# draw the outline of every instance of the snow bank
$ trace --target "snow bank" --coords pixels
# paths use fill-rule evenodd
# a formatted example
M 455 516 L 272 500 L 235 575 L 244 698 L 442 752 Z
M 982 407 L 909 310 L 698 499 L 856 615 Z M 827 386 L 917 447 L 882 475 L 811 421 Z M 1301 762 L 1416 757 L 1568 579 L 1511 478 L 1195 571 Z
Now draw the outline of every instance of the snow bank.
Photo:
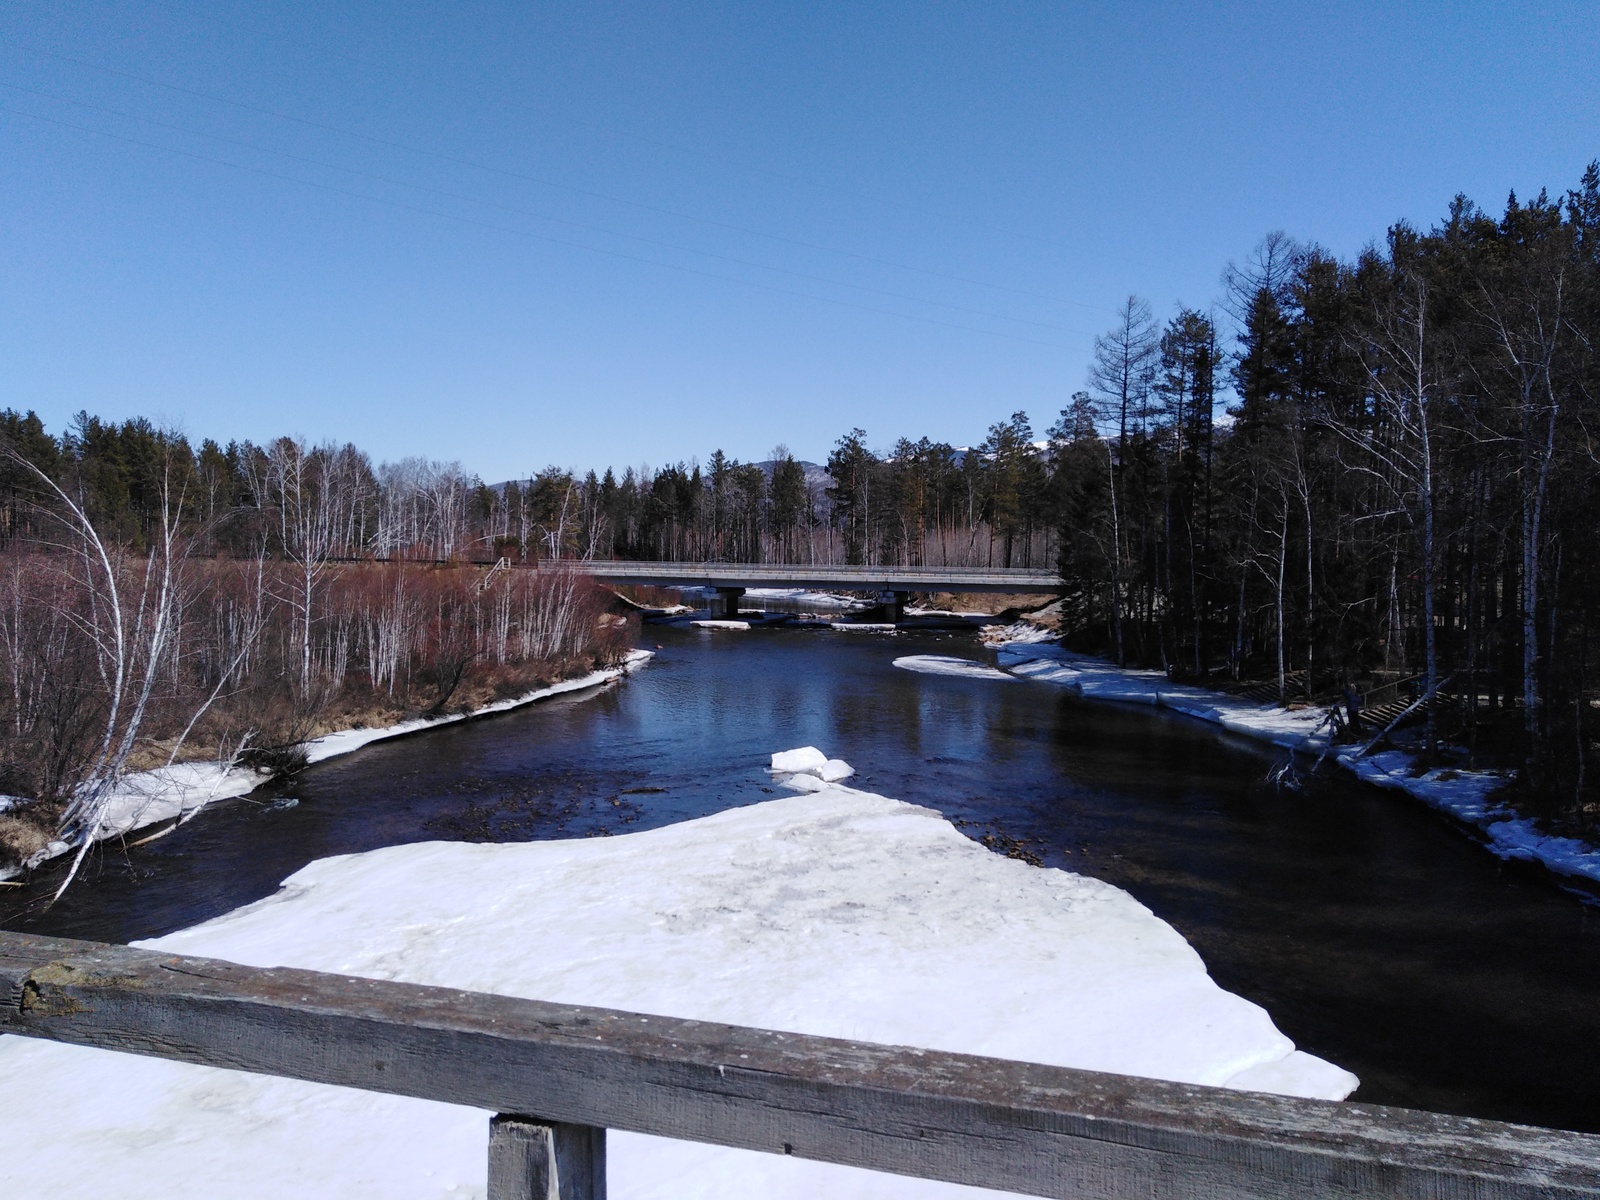
M 97 842 L 128 835 L 142 829 L 165 824 L 164 833 L 211 802 L 245 795 L 265 781 L 268 775 L 246 767 L 194 762 L 130 774 L 122 780 L 109 798 Z M 63 840 L 53 840 L 16 868 L 0 868 L 0 880 L 12 878 L 73 850 L 74 846 Z
M 817 611 L 841 612 L 873 607 L 875 602 L 797 587 L 789 588 L 752 588 L 744 589 L 744 599 L 754 606 L 763 601 L 774 601 L 802 605 Z M 708 587 L 686 587 L 677 589 L 680 595 L 706 599 L 718 594 L 717 589 Z
M 815 610 L 848 611 L 872 607 L 874 602 L 801 588 L 750 588 L 745 590 L 745 597 L 751 601 L 779 601 L 805 605 Z
M 323 736 L 307 743 L 307 761 L 314 763 L 352 752 L 374 742 L 410 734 L 426 729 L 514 709 L 561 694 L 582 690 L 618 679 L 647 662 L 655 655 L 653 651 L 633 649 L 619 666 L 599 670 L 463 713 L 415 719 L 380 728 L 346 730 Z
M 1088 699 L 1149 705 L 1179 712 L 1220 726 L 1236 734 L 1292 750 L 1321 755 L 1328 747 L 1324 710 L 1315 708 L 1287 709 L 1171 682 L 1162 672 L 1119 668 L 1112 663 L 1069 652 L 1054 644 L 1001 638 L 997 645 L 998 660 L 1012 675 L 1066 687 Z M 1489 850 L 1500 858 L 1539 862 L 1555 873 L 1600 886 L 1600 848 L 1575 839 L 1546 835 L 1494 795 L 1510 781 L 1505 773 L 1445 768 L 1420 771 L 1412 754 L 1393 749 L 1358 758 L 1355 745 L 1333 749 L 1331 758 L 1364 782 L 1406 794 L 1476 830 Z
M 691 626 L 711 630 L 746 631 L 750 630 L 751 625 L 748 621 L 727 619 L 701 619 L 690 622 Z
M 209 803 L 248 794 L 269 777 L 247 767 L 207 763 L 186 763 L 127 776 L 110 799 L 99 840 L 121 837 L 140 829 L 185 819 Z M 654 651 L 632 649 L 621 665 L 593 672 L 465 713 L 409 720 L 386 727 L 344 730 L 307 742 L 307 763 L 315 763 L 354 751 L 372 743 L 471 718 L 505 711 L 565 693 L 589 688 L 619 678 L 652 658 Z M 0 868 L 0 880 L 12 877 L 72 850 L 65 841 L 54 841 L 15 870 Z
M 988 625 L 980 628 L 980 636 L 986 644 L 996 647 L 1011 644 L 1037 644 L 1054 643 L 1059 635 L 1035 623 L 1023 620 L 1006 625 Z
M 921 673 L 1010 681 L 1014 681 L 1014 677 L 1008 673 L 971 660 L 949 656 L 931 655 L 912 655 L 897 658 L 892 662 L 895 667 Z
M 892 623 L 860 622 L 832 622 L 830 628 L 837 631 L 853 633 L 883 633 L 892 634 L 897 631 L 896 625 Z
M 1353 1075 L 1295 1050 L 1260 1008 L 1218 988 L 1184 939 L 1120 889 L 1063 871 L 1034 868 L 984 850 L 931 810 L 826 785 L 822 790 L 629 836 L 509 845 L 421 843 L 311 863 L 271 898 L 148 945 L 253 964 L 292 966 L 1181 1080 L 1339 1099 L 1356 1085 Z M 8 1193 L 81 1200 L 222 1196 L 235 1200 L 483 1197 L 488 1114 L 468 1109 L 9 1037 L 0 1038 L 0 1078 L 29 1101 L 0 1111 L 1 1175 Z M 992 1193 L 741 1151 L 614 1133 L 610 1136 L 610 1194 L 618 1200 L 760 1197 L 766 1200 L 965 1198 Z

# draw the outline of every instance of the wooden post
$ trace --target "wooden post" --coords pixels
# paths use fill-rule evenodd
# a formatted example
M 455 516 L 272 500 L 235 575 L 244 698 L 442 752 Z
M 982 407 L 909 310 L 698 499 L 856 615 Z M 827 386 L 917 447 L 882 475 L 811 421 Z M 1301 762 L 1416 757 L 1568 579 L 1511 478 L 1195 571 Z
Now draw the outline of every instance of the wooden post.
M 539 1118 L 501 1114 L 490 1120 L 488 1200 L 606 1200 L 604 1128 L 543 1120 Z

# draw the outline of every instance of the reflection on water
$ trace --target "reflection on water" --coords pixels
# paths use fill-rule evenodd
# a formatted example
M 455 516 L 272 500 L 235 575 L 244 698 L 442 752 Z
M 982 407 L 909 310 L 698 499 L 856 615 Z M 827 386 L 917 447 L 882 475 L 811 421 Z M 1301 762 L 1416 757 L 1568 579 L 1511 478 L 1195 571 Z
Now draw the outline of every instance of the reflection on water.
M 1124 886 L 1189 938 L 1223 986 L 1258 1001 L 1301 1046 L 1361 1075 L 1360 1099 L 1600 1131 L 1600 917 L 1535 876 L 1505 867 L 1417 805 L 1341 783 L 1283 796 L 1261 783 L 1269 760 L 1260 751 L 1168 714 L 1084 704 L 1049 686 L 920 675 L 891 668 L 894 656 L 915 653 L 984 655 L 970 636 L 873 638 L 787 629 L 736 635 L 647 627 L 659 657 L 621 687 L 369 748 L 244 800 L 215 807 L 171 836 L 128 852 L 109 852 L 56 910 L 34 918 L 18 907 L 39 895 L 0 895 L 7 927 L 115 941 L 158 935 L 270 894 L 284 876 L 315 858 L 419 840 L 522 840 L 627 833 L 758 801 L 775 794 L 763 768 L 771 751 L 812 743 L 858 768 L 852 785 L 938 808 L 987 844 Z

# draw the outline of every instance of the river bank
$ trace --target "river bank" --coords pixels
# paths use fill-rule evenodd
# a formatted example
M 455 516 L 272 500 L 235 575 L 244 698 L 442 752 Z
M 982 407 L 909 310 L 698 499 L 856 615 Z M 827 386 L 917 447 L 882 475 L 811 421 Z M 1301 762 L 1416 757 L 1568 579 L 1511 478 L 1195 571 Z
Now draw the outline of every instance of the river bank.
M 1400 802 L 1333 769 L 1300 792 L 1271 786 L 1259 746 L 1171 710 L 1080 703 L 1068 690 L 1007 679 L 942 677 L 893 667 L 905 655 L 962 656 L 993 667 L 970 633 L 904 630 L 893 637 L 857 637 L 790 625 L 731 635 L 656 624 L 645 629 L 656 658 L 622 685 L 556 697 L 489 720 L 463 721 L 334 758 L 230 803 L 216 804 L 146 846 L 107 845 L 61 901 L 47 908 L 49 869 L 25 887 L 0 889 L 0 927 L 125 944 L 195 926 L 278 894 L 283 880 L 317 860 L 427 842 L 504 843 L 599 841 L 761 803 L 784 791 L 763 769 L 776 748 L 815 745 L 856 767 L 849 786 L 934 809 L 978 845 L 1102 880 L 1128 892 L 1189 940 L 1220 987 L 1261 1005 L 1296 1046 L 1358 1074 L 1362 1101 L 1600 1132 L 1600 922 L 1532 869 L 1510 870 L 1420 804 Z
M 1539 864 L 1587 899 L 1600 896 L 1600 848 L 1577 839 L 1549 835 L 1497 795 L 1515 778 L 1508 772 L 1424 767 L 1411 752 L 1401 749 L 1382 750 L 1362 756 L 1355 745 L 1330 745 L 1325 709 L 1261 704 L 1224 693 L 1171 681 L 1162 671 L 1121 668 L 1108 661 L 1068 651 L 1034 626 L 1020 625 L 992 630 L 984 640 L 995 649 L 1001 667 L 1016 677 L 1063 687 L 1088 700 L 1153 706 L 1213 724 L 1241 736 L 1334 763 L 1366 784 L 1402 793 L 1447 816 L 1499 858 Z
M 128 844 L 138 845 L 171 832 L 209 804 L 245 795 L 273 779 L 274 774 L 235 764 L 188 762 L 130 774 L 121 781 L 108 806 L 95 841 L 102 842 L 145 833 Z M 633 648 L 617 666 L 596 670 L 512 697 L 463 711 L 409 719 L 385 726 L 341 730 L 322 735 L 305 743 L 305 760 L 308 765 L 349 754 L 375 742 L 404 737 L 448 725 L 506 712 L 556 696 L 608 684 L 652 659 L 653 651 Z M 75 849 L 76 845 L 55 839 L 16 866 L 0 866 L 0 881 L 11 880 Z

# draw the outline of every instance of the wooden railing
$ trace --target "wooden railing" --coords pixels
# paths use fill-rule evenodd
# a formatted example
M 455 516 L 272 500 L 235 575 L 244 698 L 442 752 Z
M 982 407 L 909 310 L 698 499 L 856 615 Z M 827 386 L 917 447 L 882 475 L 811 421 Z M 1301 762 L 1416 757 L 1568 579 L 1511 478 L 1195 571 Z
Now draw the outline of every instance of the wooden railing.
M 502 1113 L 490 1124 L 490 1200 L 593 1200 L 604 1195 L 606 1128 L 784 1154 L 911 1176 L 1075 1200 L 1400 1197 L 1430 1200 L 1600 1197 L 1600 1137 L 1364 1104 L 1309 1101 L 980 1057 L 848 1041 L 282 968 L 265 969 L 118 946 L 0 933 L 0 1032 L 477 1107 Z

